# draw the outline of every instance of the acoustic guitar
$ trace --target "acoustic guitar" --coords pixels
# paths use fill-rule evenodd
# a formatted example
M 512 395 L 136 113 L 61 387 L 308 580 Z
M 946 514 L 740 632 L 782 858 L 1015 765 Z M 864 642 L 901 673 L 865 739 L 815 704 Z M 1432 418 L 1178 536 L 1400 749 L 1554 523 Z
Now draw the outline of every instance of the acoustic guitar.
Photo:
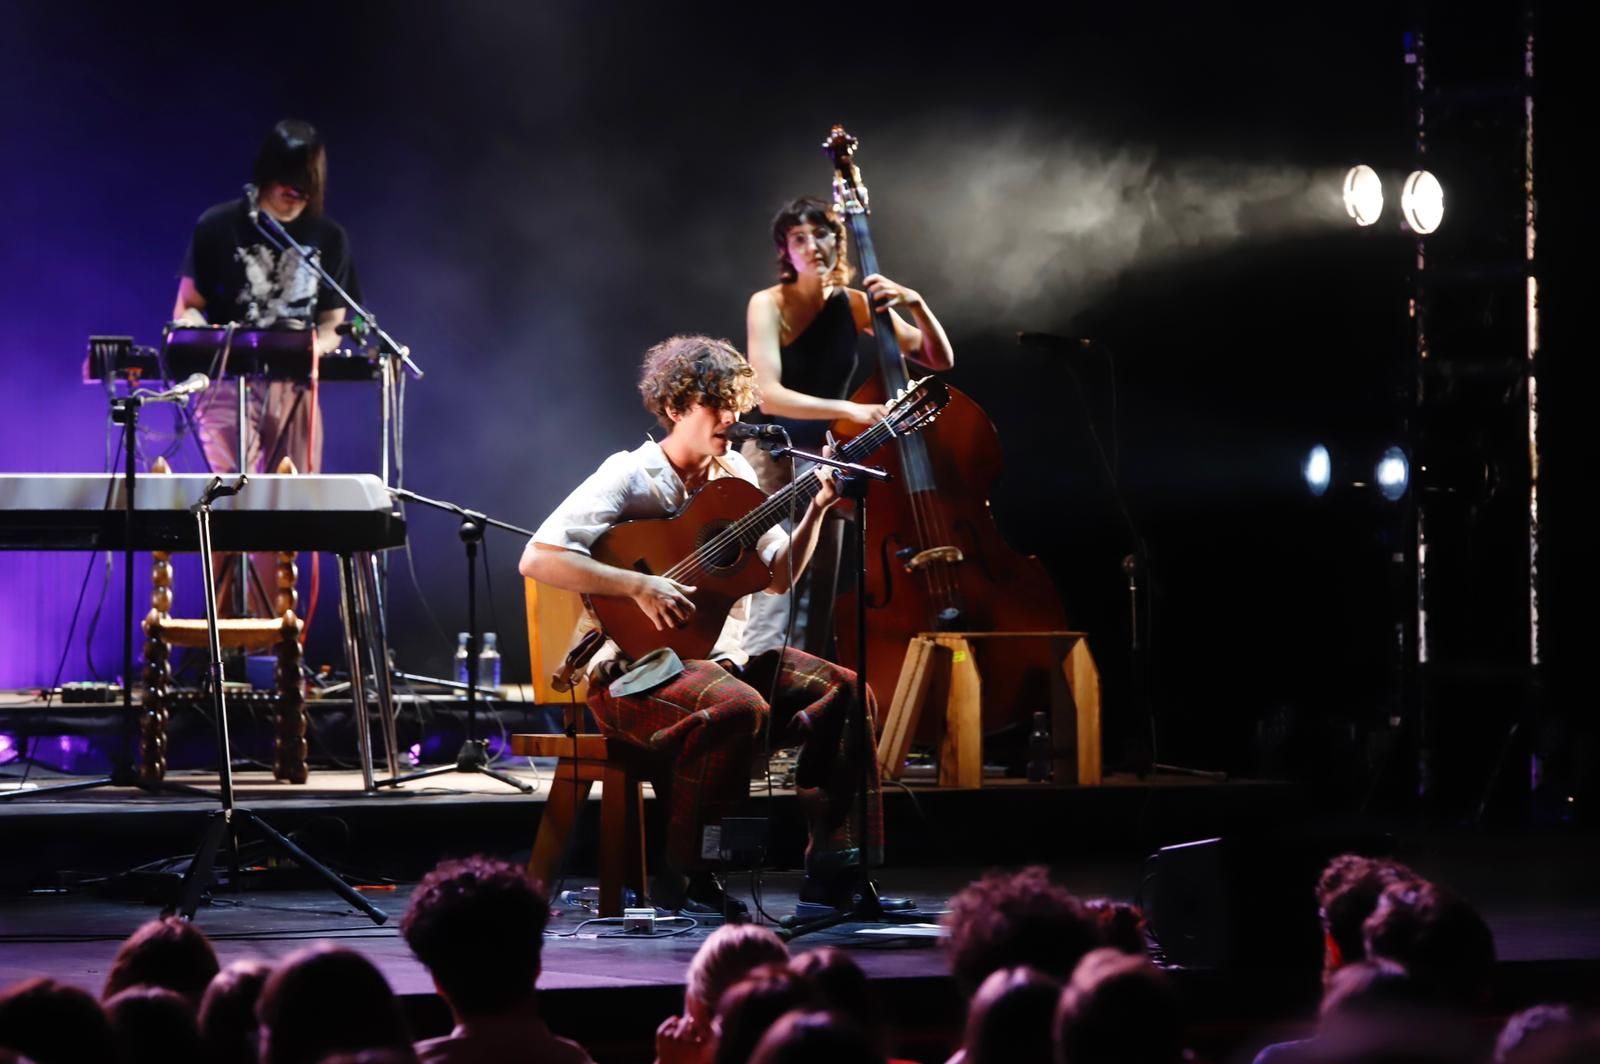
M 731 608 L 740 598 L 769 586 L 774 576 L 755 548 L 762 535 L 792 512 L 799 513 L 822 488 L 822 470 L 814 465 L 769 497 L 743 478 L 725 477 L 709 481 L 675 516 L 621 522 L 604 532 L 591 546 L 591 556 L 603 563 L 648 574 L 661 575 L 696 588 L 691 597 L 697 608 L 683 627 L 660 631 L 629 596 L 586 595 L 585 601 L 607 635 L 616 642 L 625 658 L 634 660 L 659 647 L 670 647 L 682 659 L 704 659 L 713 649 Z M 933 422 L 949 401 L 949 388 L 936 377 L 911 382 L 888 406 L 886 417 L 839 446 L 835 458 L 858 464 L 891 441 L 913 434 Z

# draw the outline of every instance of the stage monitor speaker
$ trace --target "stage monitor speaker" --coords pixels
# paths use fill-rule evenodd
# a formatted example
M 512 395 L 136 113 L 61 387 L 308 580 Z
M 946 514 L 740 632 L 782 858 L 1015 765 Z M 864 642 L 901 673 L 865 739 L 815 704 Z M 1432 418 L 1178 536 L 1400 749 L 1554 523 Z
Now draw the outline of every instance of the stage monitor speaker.
M 1188 969 L 1262 968 L 1316 972 L 1321 966 L 1322 935 L 1315 900 L 1315 883 L 1332 852 L 1326 846 L 1300 841 L 1288 843 L 1261 838 L 1232 837 L 1206 839 L 1164 847 L 1146 860 L 1142 900 L 1150 932 L 1166 964 Z

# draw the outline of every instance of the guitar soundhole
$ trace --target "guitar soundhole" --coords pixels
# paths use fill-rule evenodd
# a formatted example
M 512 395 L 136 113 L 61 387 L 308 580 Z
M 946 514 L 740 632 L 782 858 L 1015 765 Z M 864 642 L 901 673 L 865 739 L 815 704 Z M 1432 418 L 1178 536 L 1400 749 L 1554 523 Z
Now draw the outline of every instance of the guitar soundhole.
M 730 538 L 729 542 L 713 552 L 707 561 L 708 567 L 712 569 L 729 569 L 737 565 L 740 560 L 743 550 L 736 538 Z M 696 540 L 697 551 L 706 547 L 721 536 L 729 527 L 729 521 L 709 524 L 701 530 Z

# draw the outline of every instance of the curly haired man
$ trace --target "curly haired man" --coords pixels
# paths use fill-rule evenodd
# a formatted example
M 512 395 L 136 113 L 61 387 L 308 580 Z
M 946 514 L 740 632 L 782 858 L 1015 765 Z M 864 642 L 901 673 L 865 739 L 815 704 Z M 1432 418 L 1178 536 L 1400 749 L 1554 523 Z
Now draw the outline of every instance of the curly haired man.
M 728 897 L 702 857 L 705 829 L 733 812 L 747 795 L 756 738 L 768 727 L 784 744 L 803 746 L 795 780 L 807 813 L 809 836 L 802 900 L 841 906 L 848 904 L 853 865 L 881 849 L 882 820 L 876 784 L 870 788 L 861 828 L 850 815 L 860 757 L 876 758 L 873 750 L 855 751 L 844 725 L 856 702 L 854 673 L 791 648 L 751 656 L 743 647 L 749 601 L 734 604 L 707 659 L 685 661 L 676 674 L 640 677 L 608 642 L 589 663 L 590 708 L 602 731 L 656 753 L 653 783 L 669 809 L 662 870 L 651 890 L 658 905 L 687 912 L 743 914 L 744 904 Z M 610 566 L 591 556 L 591 546 L 618 521 L 665 517 L 682 509 L 694 493 L 713 479 L 732 476 L 757 483 L 749 463 L 731 446 L 725 432 L 759 400 L 751 367 L 730 343 L 703 336 L 675 336 L 646 352 L 639 385 L 644 403 L 666 430 L 665 439 L 612 455 L 564 500 L 538 529 L 522 555 L 521 574 L 549 585 L 591 595 L 629 597 L 659 630 L 681 625 L 695 612 L 694 587 L 667 577 Z M 787 535 L 775 526 L 762 535 L 755 548 L 774 575 L 766 593 L 782 593 L 810 559 L 824 515 L 838 497 L 826 480 Z M 597 626 L 592 618 L 584 618 L 578 636 Z

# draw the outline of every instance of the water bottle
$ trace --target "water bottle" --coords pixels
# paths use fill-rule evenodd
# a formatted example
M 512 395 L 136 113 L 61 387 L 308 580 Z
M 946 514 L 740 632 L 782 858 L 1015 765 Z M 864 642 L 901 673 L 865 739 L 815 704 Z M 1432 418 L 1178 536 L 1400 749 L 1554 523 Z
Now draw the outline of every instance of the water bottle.
M 469 647 L 470 637 L 468 632 L 460 632 L 458 636 L 458 647 L 455 653 L 455 664 L 454 677 L 456 682 L 464 686 L 469 682 Z
M 501 682 L 501 657 L 497 648 L 497 635 L 493 632 L 484 633 L 482 645 L 478 658 L 477 686 L 480 692 L 498 692 Z
M 593 912 L 599 910 L 599 886 L 587 886 L 577 890 L 562 890 L 556 898 L 556 903 L 569 908 L 576 908 Z M 624 887 L 622 891 L 622 902 L 624 909 L 636 905 L 638 900 L 632 888 Z
M 1028 739 L 1027 779 L 1031 782 L 1046 782 L 1050 779 L 1052 754 L 1047 714 L 1041 711 L 1033 713 L 1033 724 Z

